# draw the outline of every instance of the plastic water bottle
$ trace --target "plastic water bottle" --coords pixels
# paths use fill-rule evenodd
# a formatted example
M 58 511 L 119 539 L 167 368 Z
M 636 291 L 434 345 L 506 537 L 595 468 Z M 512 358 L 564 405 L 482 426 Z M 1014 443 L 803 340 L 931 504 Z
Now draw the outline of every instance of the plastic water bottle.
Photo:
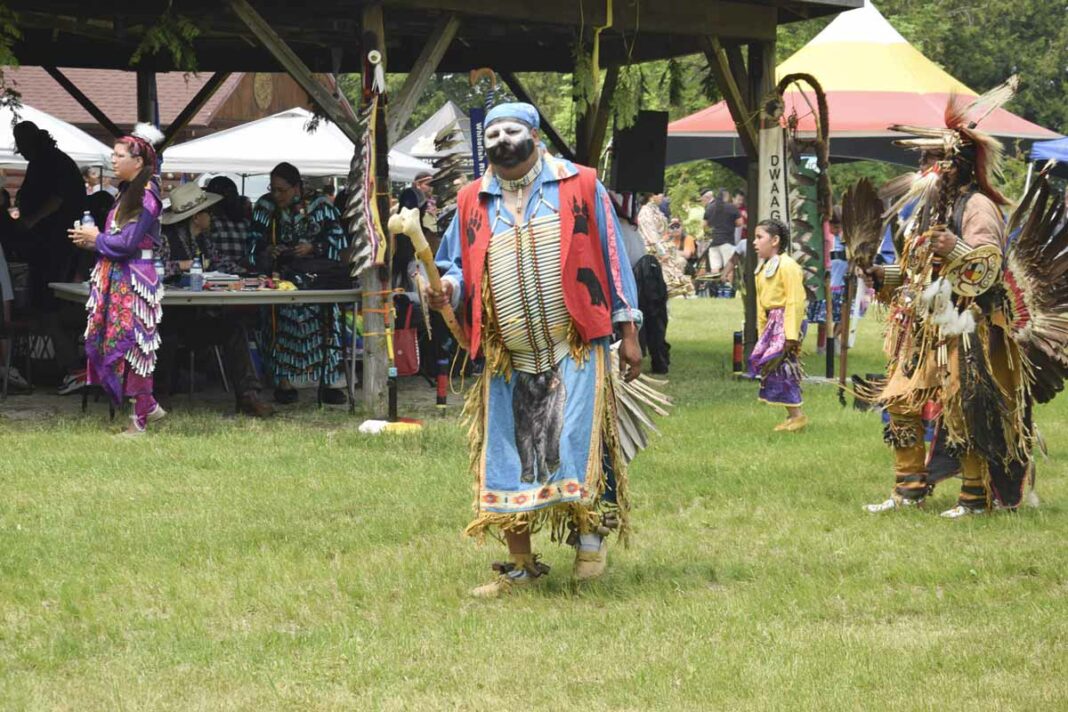
M 165 268 L 163 263 L 161 259 L 156 258 L 154 262 L 154 268 L 159 281 L 162 282 L 165 277 Z
M 81 223 L 82 227 L 91 226 L 95 226 L 95 220 L 90 212 L 87 210 L 86 212 L 85 210 L 81 219 Z
M 196 257 L 193 261 L 190 273 L 190 290 L 193 291 L 198 292 L 203 290 L 204 283 L 204 279 L 202 263 L 200 258 Z

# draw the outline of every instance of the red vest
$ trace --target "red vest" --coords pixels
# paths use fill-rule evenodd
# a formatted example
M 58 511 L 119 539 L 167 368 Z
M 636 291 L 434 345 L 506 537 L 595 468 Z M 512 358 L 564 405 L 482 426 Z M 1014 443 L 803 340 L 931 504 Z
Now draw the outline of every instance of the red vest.
M 596 172 L 589 167 L 577 166 L 579 174 L 559 180 L 559 208 L 561 243 L 561 280 L 565 305 L 583 341 L 587 342 L 612 334 L 611 300 L 596 216 Z M 480 292 L 492 230 L 488 207 L 490 196 L 480 196 L 481 181 L 474 181 L 461 189 L 458 195 L 458 212 L 464 285 L 471 305 L 471 318 L 466 321 L 471 357 L 476 357 L 480 350 L 482 307 Z

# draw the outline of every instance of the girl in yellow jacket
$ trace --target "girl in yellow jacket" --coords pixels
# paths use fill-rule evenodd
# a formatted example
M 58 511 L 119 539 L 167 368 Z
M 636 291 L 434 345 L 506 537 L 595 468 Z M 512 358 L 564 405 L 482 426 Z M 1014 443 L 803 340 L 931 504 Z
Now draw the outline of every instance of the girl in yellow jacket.
M 788 228 L 778 220 L 768 219 L 760 222 L 755 230 L 754 244 L 760 263 L 756 272 L 756 281 L 759 339 L 750 356 L 750 375 L 759 378 L 761 384 L 759 399 L 765 403 L 786 406 L 787 420 L 775 427 L 776 431 L 795 432 L 805 427 L 807 420 L 801 409 L 802 399 L 800 383 L 803 373 L 799 359 L 800 345 L 805 333 L 806 298 L 801 267 L 785 252 L 789 239 Z

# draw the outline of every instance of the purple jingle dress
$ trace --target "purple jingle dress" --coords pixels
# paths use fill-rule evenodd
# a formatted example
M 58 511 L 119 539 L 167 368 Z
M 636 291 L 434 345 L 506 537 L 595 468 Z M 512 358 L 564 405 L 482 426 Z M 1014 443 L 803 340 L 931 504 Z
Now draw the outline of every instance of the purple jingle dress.
M 761 383 L 759 400 L 769 404 L 800 408 L 802 404 L 801 382 L 802 368 L 797 353 L 786 353 L 786 341 L 803 342 L 806 330 L 806 297 L 803 273 L 797 262 L 787 255 L 777 255 L 759 264 L 756 275 L 759 339 L 750 356 L 749 371 L 751 377 L 759 378 Z
M 85 349 L 88 362 L 87 383 L 100 385 L 114 403 L 121 403 L 123 396 L 151 396 L 157 349 L 160 343 L 157 327 L 162 317 L 163 288 L 154 269 L 154 254 L 160 239 L 160 217 L 162 206 L 158 179 L 153 178 L 146 187 L 140 217 L 121 226 L 115 223 L 115 214 L 127 186 L 123 186 L 96 242 L 97 260 L 90 277 L 90 292 L 87 304 L 88 320 L 85 336 Z

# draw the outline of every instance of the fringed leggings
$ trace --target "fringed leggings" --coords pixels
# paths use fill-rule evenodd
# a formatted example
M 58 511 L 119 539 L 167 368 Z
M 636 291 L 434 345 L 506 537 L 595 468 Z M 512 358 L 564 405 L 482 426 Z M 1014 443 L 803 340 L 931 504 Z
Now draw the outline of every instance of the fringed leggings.
M 886 427 L 885 441 L 894 448 L 895 480 L 894 494 L 904 499 L 916 501 L 924 499 L 934 486 L 944 475 L 930 477 L 924 423 L 920 414 L 896 410 L 890 407 L 890 422 Z M 961 460 L 959 472 L 963 480 L 958 501 L 959 505 L 974 509 L 984 509 L 988 506 L 989 496 L 984 474 L 984 460 L 979 456 L 968 452 Z

